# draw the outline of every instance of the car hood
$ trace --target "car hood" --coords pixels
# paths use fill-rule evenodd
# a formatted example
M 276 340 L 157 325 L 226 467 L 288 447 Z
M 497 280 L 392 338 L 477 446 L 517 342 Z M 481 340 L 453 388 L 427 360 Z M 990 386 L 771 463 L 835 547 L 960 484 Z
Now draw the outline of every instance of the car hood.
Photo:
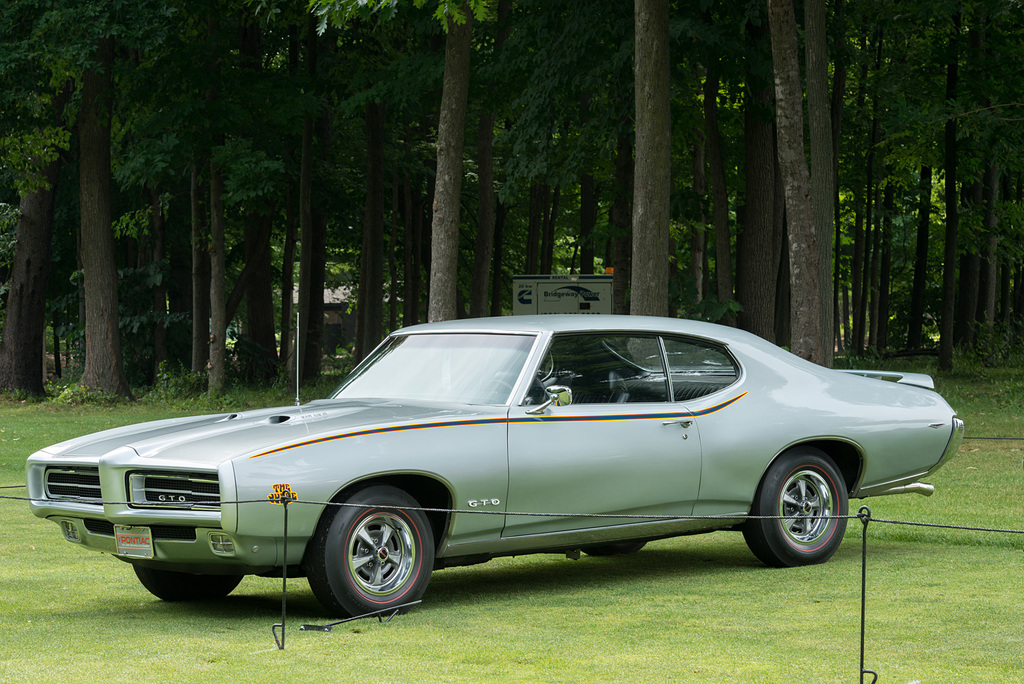
M 230 459 L 245 458 L 281 450 L 321 438 L 399 425 L 454 421 L 506 412 L 505 407 L 454 407 L 449 404 L 398 402 L 383 400 L 323 400 L 296 407 L 285 407 L 142 423 L 83 436 L 43 449 L 40 454 L 70 458 L 84 462 L 97 461 L 107 454 L 129 448 L 140 458 L 159 462 L 161 466 L 214 467 Z

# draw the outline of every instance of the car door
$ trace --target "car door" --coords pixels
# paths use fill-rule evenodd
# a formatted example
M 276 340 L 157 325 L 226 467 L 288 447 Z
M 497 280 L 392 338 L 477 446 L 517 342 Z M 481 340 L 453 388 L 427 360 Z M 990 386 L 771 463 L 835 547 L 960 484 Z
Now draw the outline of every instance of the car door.
M 660 339 L 653 335 L 555 335 L 523 405 L 511 408 L 509 424 L 509 486 L 506 511 L 514 512 L 558 513 L 560 517 L 507 515 L 503 537 L 559 533 L 579 529 L 649 522 L 620 516 L 673 516 L 690 515 L 700 487 L 701 451 L 696 425 L 683 404 L 671 401 Z M 546 397 L 545 387 L 566 386 L 572 391 L 571 405 L 551 405 L 537 412 Z M 587 513 L 616 517 L 596 518 Z

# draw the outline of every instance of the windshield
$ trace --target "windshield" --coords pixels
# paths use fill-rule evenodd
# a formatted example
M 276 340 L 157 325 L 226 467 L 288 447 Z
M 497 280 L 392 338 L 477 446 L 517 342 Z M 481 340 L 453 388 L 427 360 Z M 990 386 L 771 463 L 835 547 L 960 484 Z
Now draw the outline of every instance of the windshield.
M 533 335 L 463 334 L 425 334 L 391 337 L 372 357 L 350 374 L 333 394 L 334 399 L 361 398 L 411 399 L 474 404 L 507 404 L 534 341 Z

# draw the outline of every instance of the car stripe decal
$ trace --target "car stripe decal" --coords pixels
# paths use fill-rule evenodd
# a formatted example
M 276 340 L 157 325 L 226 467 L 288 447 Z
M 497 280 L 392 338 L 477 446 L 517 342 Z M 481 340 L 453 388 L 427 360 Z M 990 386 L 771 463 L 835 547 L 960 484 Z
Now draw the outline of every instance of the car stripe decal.
M 248 458 L 252 459 L 283 452 L 297 448 L 351 438 L 380 434 L 447 427 L 457 427 L 508 424 L 519 424 L 545 422 L 553 423 L 560 422 L 606 422 L 636 420 L 671 419 L 707 416 L 726 408 L 748 394 L 744 392 L 736 397 L 711 407 L 698 411 L 648 413 L 644 414 L 564 416 L 533 416 L 508 419 L 502 418 L 472 419 L 381 427 L 322 437 L 276 448 L 255 454 Z
M 609 415 L 605 414 L 572 416 L 547 416 L 543 415 L 531 416 L 510 419 L 510 423 L 516 424 L 542 422 L 571 422 L 594 421 L 613 421 L 671 419 L 699 417 L 710 415 L 731 405 L 749 393 L 745 392 L 738 396 L 714 406 L 698 411 L 689 411 L 668 413 L 662 412 L 643 414 Z
M 319 444 L 349 438 L 367 436 L 378 434 L 444 427 L 454 427 L 499 424 L 505 424 L 509 421 L 504 418 L 492 418 L 488 419 L 475 419 L 456 421 L 439 422 L 392 426 L 362 430 L 338 435 L 332 435 L 285 446 L 273 449 L 250 456 L 251 459 L 282 452 L 301 447 Z

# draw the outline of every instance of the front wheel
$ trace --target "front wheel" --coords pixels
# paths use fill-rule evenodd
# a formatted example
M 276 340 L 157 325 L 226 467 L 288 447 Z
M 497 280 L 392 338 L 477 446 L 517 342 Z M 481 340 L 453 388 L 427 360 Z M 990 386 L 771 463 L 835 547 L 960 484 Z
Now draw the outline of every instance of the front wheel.
M 423 595 L 429 581 L 434 558 L 433 534 L 425 513 L 416 509 L 420 505 L 404 491 L 388 486 L 373 486 L 355 493 L 341 506 L 331 506 L 325 513 L 308 547 L 304 566 L 311 589 L 318 600 L 330 611 L 340 615 L 357 616 L 415 601 Z
M 220 599 L 228 595 L 242 581 L 243 575 L 220 575 L 196 574 L 148 568 L 133 564 L 133 568 L 139 580 L 148 591 L 159 598 L 168 602 L 185 601 L 204 601 Z
M 773 567 L 791 567 L 825 562 L 836 552 L 842 540 L 847 525 L 848 497 L 843 478 L 831 460 L 819 448 L 799 447 L 783 454 L 769 469 L 753 501 L 750 515 L 767 517 L 747 520 L 743 526 L 744 538 L 754 555 L 767 565 Z

